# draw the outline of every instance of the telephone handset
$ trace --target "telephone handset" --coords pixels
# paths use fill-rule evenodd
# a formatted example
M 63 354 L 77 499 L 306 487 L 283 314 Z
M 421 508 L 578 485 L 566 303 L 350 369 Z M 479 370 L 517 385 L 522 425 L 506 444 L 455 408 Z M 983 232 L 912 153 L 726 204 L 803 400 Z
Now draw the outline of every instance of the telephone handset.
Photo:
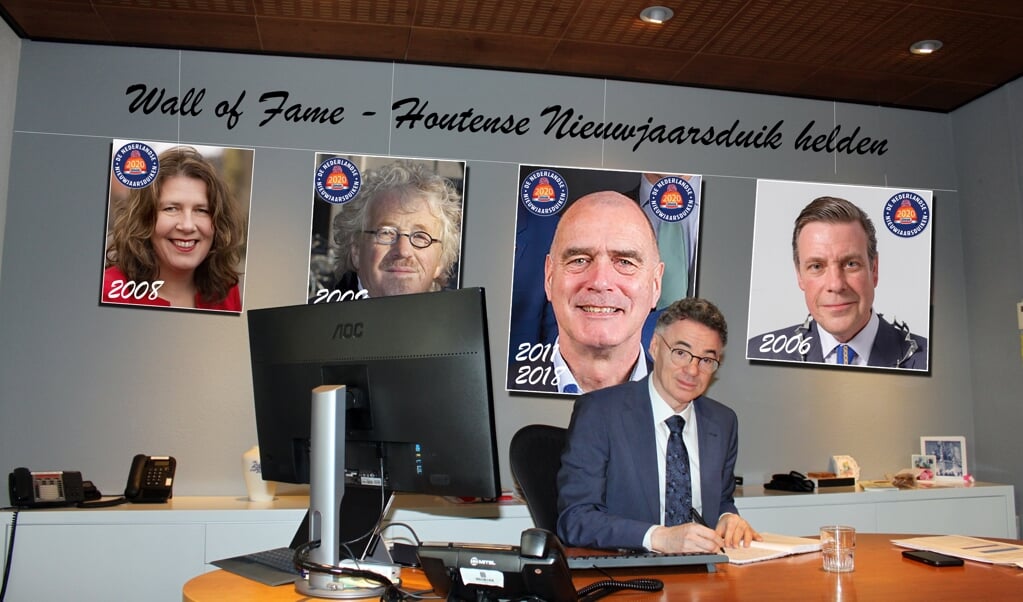
M 139 503 L 156 503 L 165 502 L 172 497 L 172 488 L 176 465 L 176 459 L 170 456 L 148 456 L 139 453 L 133 459 L 123 496 L 130 502 Z
M 67 506 L 82 502 L 85 498 L 85 489 L 83 480 L 80 472 L 68 471 L 32 472 L 27 468 L 19 467 L 9 474 L 9 490 L 10 502 L 12 506 L 27 508 Z

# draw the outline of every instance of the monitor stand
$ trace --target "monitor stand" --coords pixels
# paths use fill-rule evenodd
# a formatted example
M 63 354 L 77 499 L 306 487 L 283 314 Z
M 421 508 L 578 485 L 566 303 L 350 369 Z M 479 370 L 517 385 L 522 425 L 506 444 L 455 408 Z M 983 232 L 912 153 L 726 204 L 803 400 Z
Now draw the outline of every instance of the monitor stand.
M 308 557 L 311 562 L 329 567 L 340 567 L 340 510 L 345 491 L 345 448 L 346 388 L 342 385 L 323 385 L 313 389 L 311 400 L 310 495 L 309 526 L 309 541 L 320 540 L 320 545 L 310 551 Z M 296 590 L 303 595 L 320 598 L 341 599 L 379 597 L 387 588 L 378 582 L 357 577 L 310 571 L 308 577 L 296 579 Z M 386 554 L 386 546 L 372 541 L 368 545 L 377 554 Z

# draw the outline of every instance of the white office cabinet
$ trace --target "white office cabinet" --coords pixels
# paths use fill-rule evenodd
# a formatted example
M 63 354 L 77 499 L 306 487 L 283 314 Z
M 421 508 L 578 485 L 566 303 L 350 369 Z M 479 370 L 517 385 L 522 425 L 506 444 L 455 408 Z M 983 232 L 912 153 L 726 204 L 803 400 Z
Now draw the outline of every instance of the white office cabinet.
M 119 600 L 180 601 L 183 584 L 201 573 L 216 568 L 206 563 L 220 558 L 289 544 L 304 514 L 308 503 L 304 497 L 284 498 L 274 503 L 250 503 L 240 498 L 216 497 L 177 497 L 165 504 L 131 504 L 107 508 L 80 509 L 72 508 L 25 510 L 19 512 L 9 583 L 5 602 L 39 602 L 73 600 L 84 602 Z M 0 512 L 4 527 L 4 557 L 11 534 L 12 512 Z
M 761 487 L 737 489 L 736 504 L 741 514 L 758 530 L 789 535 L 815 535 L 824 524 L 843 524 L 852 526 L 863 532 L 918 534 L 957 534 L 984 537 L 1018 538 L 1013 486 L 978 483 L 970 487 L 948 487 L 887 491 L 847 491 L 804 493 L 765 492 Z

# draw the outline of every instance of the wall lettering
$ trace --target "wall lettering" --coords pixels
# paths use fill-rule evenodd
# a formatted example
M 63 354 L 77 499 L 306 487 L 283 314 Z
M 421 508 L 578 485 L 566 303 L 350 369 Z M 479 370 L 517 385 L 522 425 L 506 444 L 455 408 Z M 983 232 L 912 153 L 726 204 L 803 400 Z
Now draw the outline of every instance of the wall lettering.
M 785 142 L 785 121 L 780 119 L 773 123 L 748 124 L 737 118 L 723 124 L 693 124 L 663 123 L 653 115 L 637 123 L 606 121 L 592 118 L 572 107 L 555 104 L 541 108 L 536 114 L 540 134 L 558 139 L 597 140 L 626 143 L 634 153 L 644 144 L 681 146 L 686 145 L 771 151 L 781 149 Z M 438 130 L 467 135 L 522 136 L 530 133 L 533 120 L 528 114 L 493 114 L 474 106 L 432 111 L 429 100 L 413 96 L 395 101 L 391 106 L 393 128 Z M 793 138 L 792 147 L 799 152 L 881 156 L 888 152 L 888 140 L 863 134 L 863 127 L 838 124 L 818 127 L 815 120 L 809 120 Z M 344 126 L 346 110 L 344 105 L 322 105 L 305 102 L 292 102 L 290 92 L 286 90 L 265 91 L 258 97 L 263 116 L 256 127 L 262 127 L 275 120 L 282 120 L 297 127 L 308 125 Z M 135 82 L 125 90 L 128 113 L 173 115 L 182 118 L 196 117 L 202 114 L 207 89 L 190 88 L 180 96 L 169 94 L 166 89 Z M 223 119 L 228 130 L 235 128 L 244 114 L 243 103 L 248 91 L 242 90 L 234 100 L 224 99 L 216 102 L 213 114 Z M 369 119 L 377 114 L 373 109 L 362 108 L 353 114 Z

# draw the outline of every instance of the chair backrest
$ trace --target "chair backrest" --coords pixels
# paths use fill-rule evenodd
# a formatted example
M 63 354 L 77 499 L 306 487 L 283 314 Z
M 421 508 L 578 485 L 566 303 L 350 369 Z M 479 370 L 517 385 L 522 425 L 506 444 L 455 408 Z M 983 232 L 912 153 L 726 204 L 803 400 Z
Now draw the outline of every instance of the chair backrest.
M 522 427 L 516 432 L 511 441 L 509 450 L 512 475 L 518 483 L 526 502 L 535 526 L 556 533 L 558 513 L 557 498 L 557 474 L 559 470 L 561 454 L 566 440 L 567 429 L 544 424 L 534 424 Z

